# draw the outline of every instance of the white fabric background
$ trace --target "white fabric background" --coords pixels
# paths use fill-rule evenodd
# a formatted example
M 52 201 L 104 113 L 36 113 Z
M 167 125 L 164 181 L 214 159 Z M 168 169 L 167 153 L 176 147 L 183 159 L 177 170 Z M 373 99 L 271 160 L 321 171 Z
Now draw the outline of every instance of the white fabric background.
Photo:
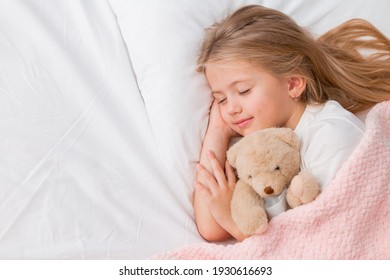
M 195 226 L 191 201 L 195 168 L 207 122 L 207 107 L 210 101 L 205 79 L 194 70 L 196 53 L 203 34 L 203 29 L 235 8 L 247 3 L 262 3 L 290 14 L 300 23 L 319 34 L 349 18 L 358 16 L 368 18 L 389 36 L 390 19 L 387 15 L 390 5 L 387 0 L 365 1 L 361 0 L 340 2 L 336 0 L 255 1 L 213 0 L 208 1 L 150 0 L 143 1 L 105 0 L 88 1 L 46 0 L 0 0 L 0 259 L 143 259 L 188 243 L 201 242 Z

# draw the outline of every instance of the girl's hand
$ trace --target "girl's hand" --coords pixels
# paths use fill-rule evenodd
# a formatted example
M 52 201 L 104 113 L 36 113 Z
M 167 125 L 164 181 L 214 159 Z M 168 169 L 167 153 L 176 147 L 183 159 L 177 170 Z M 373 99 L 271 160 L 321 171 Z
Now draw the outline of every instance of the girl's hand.
M 194 206 L 194 212 L 198 230 L 202 237 L 209 241 L 224 241 L 232 236 L 238 240 L 242 240 L 246 237 L 238 229 L 232 219 L 230 209 L 230 204 L 236 181 L 233 169 L 226 161 L 226 151 L 228 150 L 230 139 L 237 134 L 223 121 L 221 116 L 218 103 L 214 101 L 211 108 L 209 124 L 204 139 L 195 183 Z M 222 166 L 225 164 L 225 172 Z
M 238 135 L 233 129 L 228 126 L 228 125 L 223 119 L 221 115 L 219 106 L 218 102 L 214 99 L 211 106 L 210 112 L 208 129 L 212 129 L 210 130 L 217 129 L 222 130 L 224 134 L 228 136 L 229 139 Z
M 225 173 L 218 161 L 213 152 L 209 151 L 208 150 L 207 157 L 211 165 L 213 174 L 212 174 L 201 164 L 198 165 L 198 173 L 203 179 L 203 184 L 198 181 L 196 183 L 196 188 L 200 193 L 214 218 L 219 225 L 227 231 L 230 232 L 229 228 L 233 227 L 232 223 L 230 203 L 232 198 L 233 192 L 236 182 L 235 174 L 230 164 L 226 160 L 225 167 Z

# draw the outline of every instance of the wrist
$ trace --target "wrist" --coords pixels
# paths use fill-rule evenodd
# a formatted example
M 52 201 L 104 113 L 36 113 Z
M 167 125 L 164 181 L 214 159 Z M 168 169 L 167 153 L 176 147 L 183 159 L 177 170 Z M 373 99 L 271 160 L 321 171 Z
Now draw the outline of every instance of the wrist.
M 236 224 L 234 222 L 232 218 L 231 217 L 227 219 L 226 219 L 222 225 L 221 226 L 234 238 L 238 241 L 242 241 L 248 237 L 240 231 Z
M 216 137 L 220 139 L 224 139 L 229 141 L 232 138 L 236 136 L 236 133 L 229 128 L 223 127 L 209 127 L 206 134 L 213 135 L 213 137 Z

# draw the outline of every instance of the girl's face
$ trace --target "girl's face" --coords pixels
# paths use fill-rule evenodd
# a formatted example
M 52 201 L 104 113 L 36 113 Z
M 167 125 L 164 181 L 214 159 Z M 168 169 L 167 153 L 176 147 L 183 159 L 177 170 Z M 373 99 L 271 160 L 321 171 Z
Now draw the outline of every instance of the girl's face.
M 234 131 L 244 136 L 256 131 L 266 128 L 273 127 L 288 127 L 294 129 L 298 123 L 304 111 L 305 105 L 293 99 L 302 93 L 305 84 L 304 80 L 293 76 L 282 78 L 278 78 L 263 70 L 245 63 L 239 63 L 219 64 L 211 64 L 206 67 L 205 73 L 214 97 L 219 104 L 222 118 Z

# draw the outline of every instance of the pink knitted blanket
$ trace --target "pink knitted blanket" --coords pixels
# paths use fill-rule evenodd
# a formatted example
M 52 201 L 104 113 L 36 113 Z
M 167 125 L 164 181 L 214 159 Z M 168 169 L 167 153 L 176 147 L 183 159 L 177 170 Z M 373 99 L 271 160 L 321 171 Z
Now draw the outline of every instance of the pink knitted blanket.
M 156 256 L 157 259 L 390 259 L 390 101 L 377 104 L 369 113 L 366 120 L 366 132 L 360 143 L 349 159 L 344 164 L 326 190 L 312 203 L 293 209 L 281 214 L 270 221 L 269 227 L 265 233 L 248 238 L 242 242 L 228 245 L 205 243 L 187 245 L 181 248 Z

